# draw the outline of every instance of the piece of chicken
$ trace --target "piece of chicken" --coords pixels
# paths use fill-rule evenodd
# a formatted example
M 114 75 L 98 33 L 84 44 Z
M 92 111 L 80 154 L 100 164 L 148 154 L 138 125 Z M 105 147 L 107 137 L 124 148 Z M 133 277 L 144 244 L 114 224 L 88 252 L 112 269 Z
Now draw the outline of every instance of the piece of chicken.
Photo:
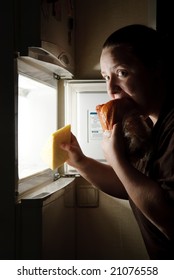
M 129 155 L 131 159 L 136 160 L 144 157 L 147 152 L 149 151 L 150 147 L 150 137 L 153 124 L 150 118 L 144 115 L 141 111 L 139 107 L 134 101 L 134 100 L 128 97 L 124 97 L 126 98 L 118 99 L 111 100 L 104 104 L 96 105 L 96 109 L 102 128 L 105 133 L 109 133 L 112 129 L 114 124 L 121 122 L 122 124 L 123 132 L 126 142 L 126 148 Z

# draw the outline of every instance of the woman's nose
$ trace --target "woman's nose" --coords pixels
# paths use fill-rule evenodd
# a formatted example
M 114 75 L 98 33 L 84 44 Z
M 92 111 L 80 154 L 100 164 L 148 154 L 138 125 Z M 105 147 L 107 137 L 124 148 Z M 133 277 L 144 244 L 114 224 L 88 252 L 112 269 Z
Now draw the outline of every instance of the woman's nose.
M 112 79 L 108 81 L 107 82 L 107 89 L 108 95 L 112 98 L 119 98 L 119 96 L 122 91 L 121 87 Z

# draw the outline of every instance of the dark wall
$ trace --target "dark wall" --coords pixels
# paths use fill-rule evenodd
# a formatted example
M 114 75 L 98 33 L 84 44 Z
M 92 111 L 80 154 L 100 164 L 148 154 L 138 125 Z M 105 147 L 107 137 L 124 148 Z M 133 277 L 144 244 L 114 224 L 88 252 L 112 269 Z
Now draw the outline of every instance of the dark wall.
M 15 22 L 16 20 L 15 29 L 16 27 L 15 34 L 15 38 L 18 52 L 20 52 L 20 55 L 27 55 L 28 53 L 28 47 L 35 46 L 41 47 L 40 34 L 40 30 L 41 22 L 40 24 L 41 12 L 41 1 L 43 0 L 15 0 L 16 7 L 15 8 Z
M 157 0 L 157 30 L 161 32 L 162 34 L 171 36 L 172 37 L 173 37 L 173 33 L 174 29 L 173 26 L 173 22 L 172 22 L 174 18 L 173 7 L 173 1 L 169 0 Z
M 16 86 L 15 82 L 16 76 L 16 64 L 14 42 L 14 0 L 10 0 L 8 1 L 4 1 L 0 11 L 0 36 L 1 40 L 0 49 L 1 58 L 0 69 L 0 145 L 1 149 L 0 158 L 0 259 L 14 259 L 15 255 L 15 188 L 17 180 L 16 175 L 16 143 L 15 139 L 16 113 Z

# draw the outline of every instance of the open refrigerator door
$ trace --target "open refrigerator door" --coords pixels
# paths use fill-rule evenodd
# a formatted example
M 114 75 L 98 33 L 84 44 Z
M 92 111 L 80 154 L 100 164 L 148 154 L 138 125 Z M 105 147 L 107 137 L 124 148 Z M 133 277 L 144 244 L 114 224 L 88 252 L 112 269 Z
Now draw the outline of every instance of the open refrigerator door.
M 104 103 L 110 100 L 106 90 L 106 84 L 104 80 L 66 80 L 65 83 L 65 123 L 70 123 L 71 125 L 72 133 L 76 136 L 84 154 L 97 160 L 103 162 L 105 162 L 101 147 L 101 141 L 103 136 L 103 132 L 97 115 L 96 109 L 96 105 Z M 65 173 L 74 173 L 77 171 L 72 169 L 73 168 L 67 165 L 65 167 Z

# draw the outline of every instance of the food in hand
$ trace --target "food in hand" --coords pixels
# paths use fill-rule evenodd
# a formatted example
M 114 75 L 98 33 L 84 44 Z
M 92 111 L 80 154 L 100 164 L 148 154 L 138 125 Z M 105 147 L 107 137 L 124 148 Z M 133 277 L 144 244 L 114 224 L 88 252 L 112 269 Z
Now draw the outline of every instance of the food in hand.
M 67 159 L 68 159 L 68 152 L 60 148 L 60 145 L 63 143 L 70 143 L 71 137 L 71 125 L 67 125 L 52 133 L 52 134 L 49 138 L 43 149 L 42 153 L 42 157 L 43 161 L 47 163 L 49 168 L 50 168 L 53 170 L 59 167 L 64 164 Z
M 123 133 L 125 138 L 127 151 L 130 157 L 133 157 L 137 159 L 143 157 L 149 149 L 150 141 L 149 141 L 153 124 L 150 118 L 142 114 L 140 107 L 134 102 L 134 100 L 128 97 L 123 98 L 111 100 L 104 104 L 97 105 L 96 108 L 97 113 L 103 130 L 106 134 L 112 130 L 114 124 L 121 122 L 122 124 Z

